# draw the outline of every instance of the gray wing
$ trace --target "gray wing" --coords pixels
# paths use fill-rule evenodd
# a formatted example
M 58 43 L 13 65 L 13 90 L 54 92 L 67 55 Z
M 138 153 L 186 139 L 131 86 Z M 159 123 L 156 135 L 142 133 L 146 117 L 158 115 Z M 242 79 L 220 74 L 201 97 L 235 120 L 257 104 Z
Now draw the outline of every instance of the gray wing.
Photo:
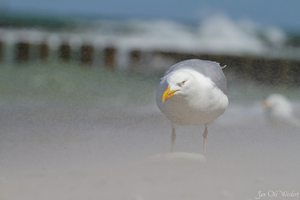
M 225 76 L 219 63 L 211 61 L 205 60 L 195 59 L 192 59 L 188 60 L 182 61 L 170 67 L 170 68 L 165 74 L 165 76 L 171 72 L 178 69 L 187 68 L 192 69 L 210 78 L 221 91 L 225 94 L 227 94 L 227 81 Z

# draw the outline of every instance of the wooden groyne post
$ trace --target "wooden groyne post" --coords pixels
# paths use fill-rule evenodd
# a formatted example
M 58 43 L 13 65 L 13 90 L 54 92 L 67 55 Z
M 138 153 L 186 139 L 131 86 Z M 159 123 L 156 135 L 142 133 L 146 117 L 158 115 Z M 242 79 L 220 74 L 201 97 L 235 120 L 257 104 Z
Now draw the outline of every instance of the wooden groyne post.
M 117 59 L 116 55 L 117 53 L 117 49 L 113 46 L 109 46 L 105 48 L 104 48 L 103 52 L 104 56 L 104 63 L 105 67 L 111 70 L 113 70 L 115 67 L 117 63 L 117 62 L 116 58 Z
M 49 46 L 44 40 L 43 42 L 39 44 L 39 56 L 40 60 L 43 60 L 44 61 L 48 59 L 49 55 Z
M 29 61 L 30 53 L 30 43 L 26 41 L 19 41 L 15 46 L 15 59 L 17 63 L 22 63 L 27 62 Z
M 0 40 L 0 62 L 3 62 L 4 58 L 4 44 L 2 40 Z
M 86 43 L 88 44 L 83 44 L 80 48 L 80 63 L 86 65 L 92 65 L 94 60 L 94 55 L 95 51 L 94 47 L 90 44 Z

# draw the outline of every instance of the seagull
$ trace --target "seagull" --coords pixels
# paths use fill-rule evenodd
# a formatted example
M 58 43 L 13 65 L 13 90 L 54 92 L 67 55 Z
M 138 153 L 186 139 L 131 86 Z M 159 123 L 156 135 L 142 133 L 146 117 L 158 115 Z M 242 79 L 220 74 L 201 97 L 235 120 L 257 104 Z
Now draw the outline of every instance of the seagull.
M 265 111 L 267 117 L 273 124 L 282 125 L 286 124 L 287 125 L 296 127 L 300 127 L 300 120 L 296 118 L 293 112 L 293 110 L 291 102 L 284 96 L 280 94 L 270 94 L 263 102 L 263 107 Z
M 224 113 L 229 103 L 227 95 L 227 83 L 226 78 L 222 70 L 225 67 L 221 67 L 219 63 L 207 60 L 193 59 L 189 59 L 180 62 L 173 65 L 169 68 L 161 79 L 156 95 L 156 101 L 158 106 L 161 111 L 169 120 L 171 124 L 171 152 L 173 152 L 176 138 L 176 133 L 175 126 L 196 125 L 204 125 L 203 140 L 203 151 L 206 152 L 206 148 L 208 132 L 208 125 Z

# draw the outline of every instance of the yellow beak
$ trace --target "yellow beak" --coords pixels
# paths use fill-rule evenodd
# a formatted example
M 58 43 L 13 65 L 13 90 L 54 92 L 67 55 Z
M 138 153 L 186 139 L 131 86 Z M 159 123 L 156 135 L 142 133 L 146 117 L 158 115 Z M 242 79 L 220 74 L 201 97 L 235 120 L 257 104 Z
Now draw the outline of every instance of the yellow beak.
M 270 103 L 267 101 L 263 101 L 262 104 L 264 108 L 271 108 L 272 107 L 271 103 Z
M 174 93 L 179 90 L 171 90 L 169 85 L 166 90 L 164 92 L 162 96 L 162 101 L 163 103 L 173 96 L 174 96 Z

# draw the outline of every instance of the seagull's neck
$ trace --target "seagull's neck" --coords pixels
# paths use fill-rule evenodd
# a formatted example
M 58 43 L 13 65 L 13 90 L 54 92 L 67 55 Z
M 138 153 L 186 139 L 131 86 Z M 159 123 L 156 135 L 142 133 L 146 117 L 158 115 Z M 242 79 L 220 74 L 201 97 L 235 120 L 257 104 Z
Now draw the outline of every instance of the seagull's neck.
M 201 74 L 197 73 L 193 76 L 195 76 L 194 84 L 193 82 L 194 87 L 191 87 L 189 91 L 188 92 L 186 100 L 191 105 L 194 107 L 205 108 L 213 109 L 226 108 L 228 105 L 228 99 L 226 95 L 217 87 L 215 85 L 211 80 L 210 78 L 206 77 Z

